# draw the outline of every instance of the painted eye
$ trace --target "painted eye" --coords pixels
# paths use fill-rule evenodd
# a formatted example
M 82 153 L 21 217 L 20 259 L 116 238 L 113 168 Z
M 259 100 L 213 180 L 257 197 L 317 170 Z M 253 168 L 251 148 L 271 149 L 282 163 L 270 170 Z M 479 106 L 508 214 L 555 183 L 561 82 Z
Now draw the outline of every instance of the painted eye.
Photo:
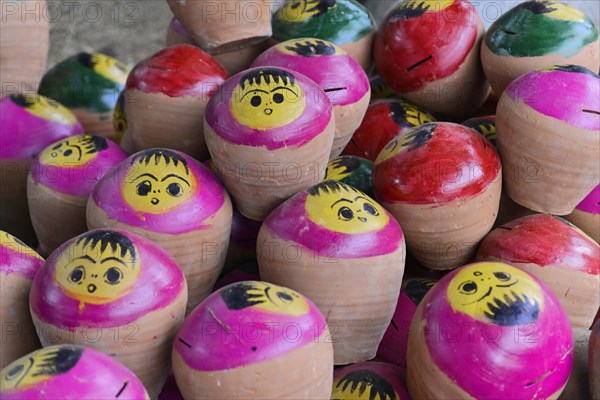
M 61 146 L 62 148 L 62 143 L 59 143 L 53 147 L 52 146 L 52 150 L 56 150 L 60 148 Z
M 364 211 L 365 211 L 369 214 L 374 216 L 378 216 L 379 214 L 379 213 L 375 207 L 369 203 L 365 203 L 363 206 Z
M 354 214 L 352 210 L 349 207 L 345 206 L 343 207 L 341 207 L 338 212 L 338 218 L 345 221 L 348 221 L 354 218 Z
M 503 272 L 493 272 L 494 276 L 499 280 L 504 282 L 507 281 L 511 279 L 511 275 L 507 273 Z
M 20 364 L 14 367 L 7 373 L 6 380 L 11 380 L 18 376 L 24 369 L 24 365 Z
M 146 180 L 141 182 L 137 185 L 136 192 L 137 194 L 141 196 L 146 196 L 150 193 L 152 189 L 152 185 L 150 181 Z
M 167 193 L 172 196 L 175 197 L 179 197 L 182 193 L 183 190 L 180 184 L 176 183 L 170 183 L 167 187 Z
M 278 93 L 276 93 L 273 97 L 273 101 L 278 104 L 281 104 L 284 100 L 284 96 L 282 94 Z
M 73 154 L 73 151 L 69 149 L 70 150 L 67 150 L 62 154 L 67 157 Z
M 276 295 L 282 302 L 284 302 L 288 303 L 293 301 L 293 297 L 289 294 L 282 292 L 277 292 Z
M 467 281 L 467 282 L 462 283 L 459 288 L 459 291 L 464 294 L 472 294 L 476 293 L 478 289 L 477 284 L 471 281 Z
M 262 101 L 261 97 L 259 96 L 253 96 L 250 102 L 253 107 L 257 107 L 261 105 Z
M 123 274 L 122 273 L 118 268 L 114 267 L 110 267 L 105 273 L 104 276 L 106 283 L 113 285 L 118 284 L 122 278 Z
M 72 271 L 71 272 L 68 277 L 69 281 L 73 283 L 78 283 L 82 281 L 85 277 L 85 268 L 82 266 L 78 266 Z

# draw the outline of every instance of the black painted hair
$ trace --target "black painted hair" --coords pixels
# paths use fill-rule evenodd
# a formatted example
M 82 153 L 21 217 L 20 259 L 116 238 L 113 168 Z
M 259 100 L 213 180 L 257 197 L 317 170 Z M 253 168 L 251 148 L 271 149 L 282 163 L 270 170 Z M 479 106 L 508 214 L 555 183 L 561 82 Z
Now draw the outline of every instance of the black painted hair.
M 330 161 L 331 167 L 336 168 L 344 168 L 343 173 L 350 173 L 361 167 L 360 159 L 356 157 L 352 156 L 341 156 Z
M 353 187 L 337 181 L 331 180 L 327 180 L 311 187 L 307 191 L 309 195 L 314 196 L 320 196 L 321 192 L 326 193 L 335 193 L 344 191 L 349 193 L 353 192 L 361 194 L 362 193 Z
M 329 9 L 334 7 L 336 4 L 337 0 L 316 0 L 318 1 L 313 1 L 308 3 L 314 4 L 311 8 L 307 8 L 306 12 L 312 12 L 316 11 L 314 17 L 318 17 L 326 13 Z
M 545 0 L 539 1 L 533 0 L 535 1 L 529 1 L 521 4 L 518 7 L 527 9 L 531 11 L 535 14 L 540 14 L 549 13 L 557 9 L 552 7 L 550 2 Z
M 342 377 L 336 384 L 336 388 L 341 389 L 341 391 L 345 391 L 350 385 L 350 392 L 353 393 L 357 391 L 359 396 L 362 396 L 370 385 L 369 400 L 396 400 L 396 394 L 393 385 L 375 372 L 367 370 L 356 370 L 358 371 L 353 371 Z
M 409 140 L 407 144 L 409 152 L 415 150 L 428 143 L 432 138 L 434 132 L 438 125 L 434 123 L 429 123 L 413 128 L 413 131 L 406 136 Z
M 36 371 L 32 376 L 59 375 L 68 372 L 77 364 L 83 353 L 83 348 L 74 346 L 61 346 L 60 348 L 54 349 L 44 357 L 40 364 L 34 364 Z
M 189 168 L 186 160 L 182 156 L 175 152 L 167 149 L 158 148 L 144 151 L 139 153 L 131 159 L 130 164 L 133 165 L 136 161 L 140 164 L 144 163 L 147 166 L 150 162 L 154 158 L 155 165 L 158 165 L 162 157 L 167 166 L 172 161 L 175 167 L 181 162 L 187 172 L 185 173 L 189 175 Z
M 86 67 L 90 68 L 94 68 L 94 63 L 92 59 L 92 55 L 89 53 L 85 52 L 81 52 L 76 55 L 76 56 L 79 62 Z
M 286 71 L 280 69 L 274 68 L 261 68 L 256 70 L 249 72 L 242 77 L 239 83 L 242 89 L 246 89 L 245 88 L 246 83 L 253 85 L 259 85 L 263 79 L 267 84 L 270 84 L 271 79 L 276 83 L 280 82 L 284 85 L 295 85 L 295 77 L 290 73 Z
M 242 282 L 230 286 L 221 291 L 221 296 L 228 309 L 233 310 L 240 310 L 260 304 L 265 303 L 265 296 L 251 293 L 251 290 L 255 289 L 254 285 L 246 282 Z
M 108 148 L 108 144 L 105 138 L 100 136 L 94 135 L 84 135 L 79 140 L 83 147 L 86 151 L 86 154 L 91 154 L 99 152 L 104 150 Z
M 399 126 L 403 127 L 407 127 L 409 128 L 415 126 L 409 123 L 407 119 L 407 113 L 404 107 L 404 102 L 399 100 L 397 101 L 393 101 L 389 103 L 390 112 L 390 116 L 395 123 Z
M 110 245 L 112 252 L 116 254 L 120 250 L 119 254 L 122 259 L 129 252 L 134 261 L 137 257 L 136 250 L 131 240 L 121 233 L 109 230 L 97 230 L 88 233 L 78 239 L 76 243 L 77 245 L 81 244 L 84 249 L 88 246 L 94 249 L 99 242 L 100 246 L 100 251 L 103 252 Z
M 401 18 L 407 19 L 414 18 L 418 17 L 424 14 L 429 10 L 430 6 L 423 1 L 419 2 L 405 1 L 401 3 L 391 12 L 390 17 L 394 19 Z
M 316 56 L 321 55 L 331 55 L 335 54 L 336 50 L 334 46 L 328 44 L 321 40 L 307 40 L 303 41 L 297 41 L 293 46 L 287 45 L 286 49 L 295 53 L 301 56 L 308 57 Z
M 436 281 L 431 279 L 425 278 L 415 278 L 407 281 L 406 285 L 403 290 L 415 305 L 418 305 L 424 297 L 429 291 L 436 283 Z
M 556 66 L 552 66 L 549 70 L 555 71 L 559 71 L 577 73 L 581 73 L 587 75 L 592 76 L 598 79 L 600 79 L 600 77 L 596 74 L 590 70 L 582 66 L 576 65 L 554 65 Z
M 24 108 L 25 108 L 35 103 L 27 96 L 21 93 L 14 93 L 9 96 L 12 102 Z

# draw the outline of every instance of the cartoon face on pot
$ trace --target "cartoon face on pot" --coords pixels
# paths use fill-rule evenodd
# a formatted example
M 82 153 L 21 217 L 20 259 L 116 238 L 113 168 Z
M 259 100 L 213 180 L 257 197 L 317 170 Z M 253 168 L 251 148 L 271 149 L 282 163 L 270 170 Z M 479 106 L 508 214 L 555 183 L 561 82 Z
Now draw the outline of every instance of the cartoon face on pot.
M 288 0 L 278 13 L 281 20 L 288 22 L 300 22 L 308 20 L 308 19 L 318 17 L 328 12 L 331 8 L 336 7 L 337 0 Z
M 221 291 L 221 295 L 222 299 L 230 310 L 241 310 L 251 308 L 265 312 L 295 316 L 295 317 L 303 315 L 309 312 L 309 306 L 306 300 L 298 293 L 290 289 L 264 282 L 252 281 L 242 282 L 230 286 Z
M 108 56 L 100 53 L 79 53 L 77 57 L 80 63 L 86 67 L 93 69 L 94 72 L 103 77 L 111 81 L 124 84 L 126 81 L 129 69 L 125 65 L 114 58 Z
M 436 0 L 406 0 L 401 2 L 395 10 L 393 15 L 394 17 L 411 18 L 416 18 L 428 12 L 437 12 L 445 9 L 452 4 L 456 0 L 444 0 L 440 1 Z
M 381 376 L 373 371 L 367 370 L 357 370 L 348 373 L 333 382 L 332 400 L 357 400 L 361 399 L 380 400 L 397 400 L 399 397 L 391 383 Z
M 330 42 L 318 39 L 299 39 L 282 43 L 276 46 L 277 49 L 283 53 L 305 57 L 314 57 L 323 56 L 342 55 L 347 53 L 338 46 Z
M 108 148 L 108 143 L 104 137 L 91 135 L 78 135 L 58 142 L 46 148 L 40 155 L 40 163 L 47 165 L 52 164 L 68 166 L 74 166 L 83 165 L 95 158 L 99 152 Z
M 531 323 L 536 321 L 544 305 L 544 299 L 541 287 L 530 275 L 516 268 L 507 265 L 496 263 L 478 263 L 463 268 L 452 279 L 448 284 L 447 296 L 452 309 L 469 315 L 478 320 L 502 326 L 512 326 Z
M 122 183 L 121 192 L 126 202 L 136 211 L 153 214 L 161 214 L 171 210 L 191 198 L 197 187 L 197 181 L 191 172 L 185 159 L 176 152 L 164 149 L 152 149 L 138 153 L 129 160 L 129 169 Z
M 31 114 L 40 118 L 65 125 L 75 125 L 77 121 L 74 115 L 65 107 L 53 99 L 37 94 L 22 94 L 21 93 L 9 95 L 12 102 L 22 107 Z
M 254 129 L 263 130 L 281 127 L 290 123 L 299 117 L 304 112 L 306 104 L 305 94 L 292 73 L 274 68 L 262 68 L 253 70 L 242 76 L 238 85 L 236 85 L 230 101 L 231 112 L 235 119 L 240 123 Z
M 107 230 L 97 230 L 84 235 L 67 247 L 58 258 L 54 273 L 54 279 L 68 296 L 80 301 L 80 311 L 84 311 L 85 304 L 106 304 L 124 296 L 131 290 L 140 273 L 141 267 L 137 249 L 130 239 L 118 232 Z

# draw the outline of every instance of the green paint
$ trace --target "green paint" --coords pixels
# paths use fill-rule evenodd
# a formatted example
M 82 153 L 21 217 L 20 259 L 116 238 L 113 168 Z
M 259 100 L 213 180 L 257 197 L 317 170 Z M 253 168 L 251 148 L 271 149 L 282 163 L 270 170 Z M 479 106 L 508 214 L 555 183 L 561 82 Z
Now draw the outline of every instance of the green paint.
M 351 186 L 365 193 L 370 196 L 373 196 L 372 173 L 374 163 L 371 161 L 361 157 L 345 155 L 334 159 L 329 162 L 326 174 L 324 180 L 333 179 Z M 340 175 L 345 175 L 343 178 L 339 179 Z
M 487 46 L 496 54 L 502 56 L 525 57 L 542 56 L 552 54 L 559 54 L 566 58 L 574 56 L 584 47 L 597 40 L 598 33 L 593 23 L 587 16 L 582 20 L 577 21 L 573 20 L 557 19 L 542 13 L 536 13 L 520 5 L 502 16 L 491 26 L 485 38 Z
M 112 112 L 117 102 L 120 92 L 124 89 L 125 85 L 108 79 L 100 75 L 92 68 L 83 65 L 76 55 L 64 60 L 48 71 L 44 76 L 40 84 L 39 93 L 56 100 L 69 108 L 83 108 L 92 113 L 99 113 Z
M 305 0 L 289 0 L 278 10 L 273 19 L 273 38 L 280 42 L 296 38 L 311 37 L 330 41 L 338 45 L 355 42 L 371 33 L 375 30 L 375 22 L 369 11 L 355 0 L 343 0 L 331 1 L 323 0 L 319 3 L 335 3 L 332 7 L 321 13 L 316 14 L 303 21 L 291 22 L 283 19 L 282 14 L 285 10 L 286 4 L 307 2 Z M 318 2 L 308 0 L 308 7 L 315 6 L 310 4 Z

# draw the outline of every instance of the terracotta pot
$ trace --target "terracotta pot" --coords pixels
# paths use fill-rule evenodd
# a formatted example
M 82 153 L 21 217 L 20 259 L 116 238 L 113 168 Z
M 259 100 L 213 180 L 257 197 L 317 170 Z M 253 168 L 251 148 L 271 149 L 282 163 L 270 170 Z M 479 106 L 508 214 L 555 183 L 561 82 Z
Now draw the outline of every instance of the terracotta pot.
M 379 200 L 397 219 L 406 235 L 408 249 L 423 266 L 435 269 L 451 269 L 463 265 L 473 257 L 478 243 L 490 230 L 497 216 L 502 182 L 502 175 L 500 161 L 494 148 L 486 139 L 469 128 L 454 123 L 428 123 L 404 132 L 394 138 L 382 151 L 377 158 L 373 172 L 374 191 Z
M 461 122 L 461 124 L 473 129 L 477 132 L 482 135 L 497 149 L 497 145 L 496 126 L 495 122 L 496 120 L 495 115 L 485 115 L 471 118 Z
M 1 91 L 1 97 L 13 93 L 25 92 L 36 93 L 38 85 L 45 71 L 49 45 L 49 22 L 46 13 L 48 9 L 45 0 L 28 0 L 17 2 L 2 0 L 0 4 L 2 11 L 2 35 L 0 35 L 0 68 L 2 72 L 0 81 Z
M 0 194 L 0 229 L 11 233 L 31 246 L 36 245 L 36 239 L 30 219 L 27 204 L 26 182 L 28 173 L 34 157 L 47 146 L 66 137 L 83 133 L 83 128 L 70 111 L 55 101 L 39 95 L 29 94 L 13 94 L 0 100 L 0 148 L 0 173 L 1 177 Z
M 112 230 L 93 230 L 68 241 L 53 253 L 34 278 L 30 296 L 30 305 L 34 324 L 43 345 L 60 344 L 72 344 L 83 345 L 97 349 L 115 358 L 133 371 L 142 382 L 153 399 L 157 396 L 165 381 L 170 367 L 170 348 L 177 329 L 183 320 L 187 298 L 187 288 L 185 279 L 174 259 L 154 243 L 128 232 Z
M 596 322 L 593 327 L 592 330 L 589 343 L 588 359 L 589 371 L 589 382 L 591 395 L 593 400 L 597 400 L 600 399 L 600 322 Z
M 535 211 L 559 215 L 571 214 L 575 206 L 600 182 L 600 121 L 597 114 L 600 110 L 598 94 L 600 90 L 600 79 L 597 75 L 580 66 L 554 66 L 542 70 L 531 72 L 515 80 L 504 92 L 498 105 L 496 125 L 498 139 L 498 148 L 506 174 L 505 186 L 508 194 L 515 202 Z
M 486 76 L 496 94 L 500 95 L 513 80 L 531 71 L 551 65 L 573 64 L 583 66 L 593 71 L 598 71 L 600 64 L 600 55 L 598 33 L 593 21 L 578 9 L 556 1 L 551 0 L 546 2 L 527 1 L 516 6 L 502 15 L 488 30 L 481 45 L 481 58 Z
M 403 99 L 385 99 L 375 101 L 369 105 L 365 116 L 352 138 L 343 151 L 343 154 L 359 156 L 374 161 L 383 148 L 397 135 L 411 128 L 436 120 L 429 112 Z
M 45 261 L 36 252 L 8 233 L 0 231 L 0 326 L 2 326 L 2 347 L 0 347 L 0 369 L 4 368 L 9 364 L 37 348 L 41 347 L 34 328 L 29 311 L 29 293 L 34 275 Z
M 67 399 L 72 398 L 90 400 L 102 398 L 141 399 L 149 399 L 148 394 L 139 379 L 125 366 L 111 357 L 99 351 L 81 346 L 57 345 L 38 350 L 14 362 L 0 372 L 3 384 L 0 393 L 3 399 L 11 400 L 24 399 L 38 400 L 51 398 L 56 399 Z
M 412 398 L 485 399 L 520 398 L 557 399 L 567 382 L 573 362 L 574 344 L 568 318 L 558 300 L 544 284 L 526 272 L 502 263 L 475 263 L 458 269 L 443 278 L 428 293 L 418 307 L 410 329 L 416 333 L 409 337 L 407 387 Z
M 27 181 L 27 191 L 30 216 L 38 239 L 40 253 L 47 256 L 62 244 L 71 238 L 87 231 L 86 218 L 86 207 L 89 196 L 94 186 L 112 167 L 126 158 L 127 154 L 115 143 L 101 136 L 85 135 L 78 135 L 54 143 L 44 149 L 33 163 Z
M 374 357 L 379 343 L 391 320 L 398 298 L 404 269 L 405 249 L 404 237 L 399 225 L 389 213 L 365 194 L 350 186 L 334 181 L 326 181 L 294 196 L 271 213 L 262 225 L 257 242 L 257 252 L 260 275 L 262 280 L 290 287 L 308 296 L 324 314 L 331 329 L 336 365 L 365 361 Z M 365 296 L 357 296 L 357 286 Z
M 171 46 L 185 44 L 195 45 L 194 41 L 177 18 L 173 17 L 167 29 L 166 40 L 166 45 Z
M 214 175 L 199 162 L 182 153 L 165 149 L 152 149 L 134 154 L 114 168 L 95 186 L 87 205 L 87 228 L 113 227 L 133 232 L 154 241 L 173 256 L 186 277 L 188 289 L 187 314 L 208 295 L 221 272 L 227 251 L 232 219 L 232 206 L 228 194 Z
M 600 183 L 576 206 L 572 213 L 566 216 L 565 218 L 575 225 L 597 242 L 600 243 Z
M 204 111 L 210 97 L 229 76 L 213 58 L 198 48 L 190 45 L 177 45 L 159 51 L 136 65 L 129 74 L 124 95 L 123 112 L 122 117 L 127 122 L 121 145 L 130 153 L 157 147 L 163 147 L 186 152 L 191 156 L 200 160 L 209 158 L 203 132 Z
M 277 68 L 254 68 L 236 75 L 221 86 L 209 102 L 205 113 L 204 130 L 207 145 L 212 158 L 220 172 L 221 179 L 235 201 L 240 213 L 251 219 L 262 220 L 276 207 L 292 195 L 322 181 L 334 137 L 335 124 L 331 103 L 325 92 L 312 81 L 299 73 Z
M 89 53 L 81 52 L 62 61 L 46 72 L 40 84 L 39 93 L 56 100 L 70 109 L 81 122 L 87 134 L 94 134 L 104 136 L 114 140 L 116 139 L 113 127 L 113 113 L 119 94 L 124 88 L 129 68 L 117 60 L 101 53 Z
M 257 398 L 264 399 L 330 399 L 333 374 L 333 352 L 330 335 L 324 317 L 309 299 L 292 290 L 271 284 L 254 281 L 245 281 L 224 287 L 207 298 L 186 320 L 178 332 L 173 348 L 173 363 L 175 378 L 184 398 L 225 399 Z
M 328 163 L 325 176 L 323 181 L 332 180 L 341 182 L 354 187 L 372 197 L 373 195 L 372 176 L 373 162 L 361 157 L 345 155 L 333 159 Z
M 246 263 L 256 262 L 256 240 L 262 223 L 245 217 L 234 208 L 233 212 L 229 245 L 227 250 L 227 254 L 223 268 L 223 273 L 228 272 Z
M 369 71 L 372 63 L 372 46 L 376 25 L 372 15 L 364 6 L 354 0 L 318 1 L 305 1 L 287 0 L 273 17 L 273 39 L 277 42 L 283 42 L 291 39 L 308 38 L 322 39 L 334 43 L 342 48 L 362 66 L 364 70 Z
M 600 306 L 600 246 L 583 232 L 565 220 L 545 214 L 539 214 L 522 218 L 501 226 L 489 233 L 480 245 L 477 256 L 477 260 L 501 261 L 522 269 L 535 276 L 547 285 L 561 302 L 574 327 L 589 328 Z
M 345 399 L 349 398 L 356 399 L 405 399 L 410 400 L 406 390 L 403 370 L 397 366 L 380 362 L 364 362 L 337 369 L 334 374 L 334 378 L 332 395 L 331 399 Z
M 467 0 L 455 0 L 440 2 L 401 2 L 391 10 L 376 36 L 374 48 L 374 57 L 377 70 L 382 79 L 403 97 L 422 107 L 454 117 L 465 116 L 482 105 L 488 95 L 489 89 L 479 58 L 479 49 L 484 30 L 482 21 L 475 7 Z
M 247 2 L 236 0 L 226 0 L 219 2 L 215 2 L 207 0 L 200 0 L 185 2 L 177 0 L 166 0 L 175 16 L 198 45 L 204 49 L 210 50 L 231 51 L 259 42 L 271 36 L 270 6 L 272 3 L 266 0 L 259 0 L 251 2 Z
M 368 77 L 359 64 L 341 48 L 331 42 L 317 39 L 304 38 L 285 41 L 271 48 L 259 56 L 251 66 L 256 67 L 263 67 L 272 66 L 286 68 L 301 73 L 315 82 L 326 92 L 332 104 L 335 118 L 335 136 L 331 152 L 330 159 L 338 156 L 349 141 L 361 122 L 366 112 L 370 99 L 370 89 Z

